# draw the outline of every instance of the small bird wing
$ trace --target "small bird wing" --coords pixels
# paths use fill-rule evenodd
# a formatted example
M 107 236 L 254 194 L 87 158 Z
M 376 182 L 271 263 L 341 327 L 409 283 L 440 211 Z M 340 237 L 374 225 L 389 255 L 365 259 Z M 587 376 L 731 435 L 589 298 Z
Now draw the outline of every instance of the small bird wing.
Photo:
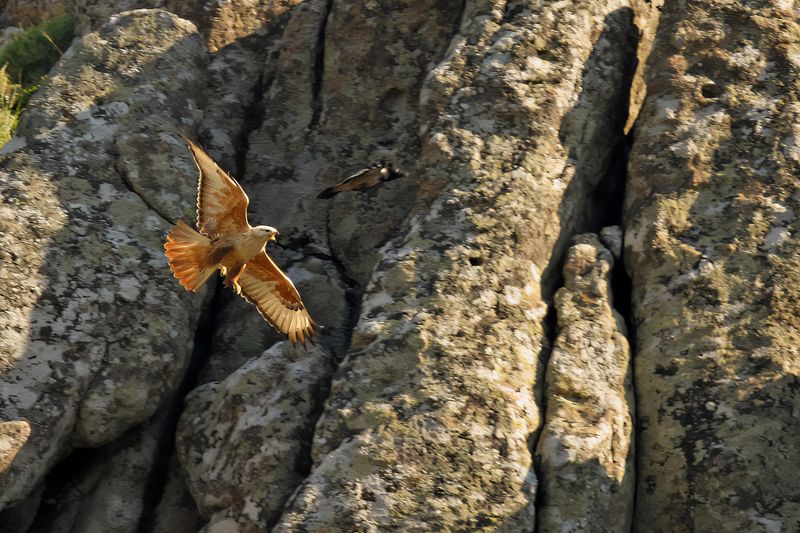
M 351 190 L 356 190 L 373 187 L 379 183 L 381 178 L 381 168 L 366 168 L 352 175 L 333 187 L 335 191 L 339 192 Z
M 249 202 L 249 198 L 235 179 L 219 167 L 206 152 L 195 143 L 187 138 L 186 140 L 199 171 L 199 178 L 197 198 L 197 226 L 200 231 L 212 239 L 226 233 L 236 233 L 245 231 L 250 228 L 247 218 L 247 210 Z
M 297 340 L 304 344 L 306 339 L 312 337 L 315 333 L 315 324 L 306 309 L 297 290 L 292 282 L 264 251 L 247 263 L 247 265 L 238 282 L 242 288 L 241 295 L 248 301 L 256 306 L 259 312 L 277 331 L 288 336 L 293 345 Z

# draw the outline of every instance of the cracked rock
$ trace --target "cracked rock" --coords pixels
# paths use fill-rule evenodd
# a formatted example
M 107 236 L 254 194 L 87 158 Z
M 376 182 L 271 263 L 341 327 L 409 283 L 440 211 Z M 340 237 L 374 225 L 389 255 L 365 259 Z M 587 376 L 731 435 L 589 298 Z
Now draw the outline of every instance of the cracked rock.
M 186 474 L 188 485 L 202 515 L 210 521 L 206 529 L 209 533 L 227 531 L 262 533 L 265 524 L 274 522 L 286 500 L 306 473 L 308 456 L 308 442 L 325 387 L 324 378 L 329 372 L 329 355 L 325 350 L 313 347 L 308 350 L 290 347 L 282 341 L 248 362 L 219 383 L 209 383 L 194 390 L 188 398 L 177 432 L 177 456 Z
M 563 271 L 565 282 L 555 295 L 558 331 L 546 370 L 547 408 L 544 427 L 538 443 L 537 455 L 541 458 L 542 496 L 537 529 L 543 532 L 629 532 L 633 507 L 634 471 L 632 447 L 633 433 L 633 396 L 629 350 L 623 318 L 612 308 L 611 279 L 614 258 L 593 233 L 574 237 L 574 244 L 567 252 Z M 619 233 L 619 228 L 605 228 L 603 234 Z
M 625 2 L 519 5 L 504 13 L 505 2 L 467 2 L 459 29 L 444 59 L 430 71 L 420 93 L 420 190 L 409 225 L 383 248 L 366 290 L 351 346 L 335 377 L 326 407 L 314 436 L 313 469 L 279 521 L 275 531 L 324 531 L 334 528 L 363 531 L 534 529 L 536 482 L 528 440 L 534 437 L 540 420 L 535 391 L 540 353 L 546 348 L 541 321 L 557 275 L 548 274 L 543 288 L 543 273 L 572 233 L 594 215 L 585 200 L 604 174 L 622 127 L 630 59 L 634 52 L 632 13 Z

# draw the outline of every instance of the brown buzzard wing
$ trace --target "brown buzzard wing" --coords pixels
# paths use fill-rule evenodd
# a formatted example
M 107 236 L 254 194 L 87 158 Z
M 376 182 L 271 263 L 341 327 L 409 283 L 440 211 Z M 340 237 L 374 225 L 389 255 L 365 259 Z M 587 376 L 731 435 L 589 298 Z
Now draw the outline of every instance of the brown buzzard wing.
M 299 341 L 305 344 L 305 339 L 312 337 L 315 333 L 315 324 L 308 313 L 293 283 L 280 269 L 264 251 L 247 263 L 246 269 L 239 278 L 239 283 L 242 288 L 242 296 L 257 307 L 259 312 L 277 331 L 288 336 L 292 343 Z
M 250 228 L 247 218 L 247 210 L 249 202 L 249 198 L 235 179 L 219 167 L 204 150 L 191 140 L 185 139 L 191 151 L 194 160 L 199 170 L 199 178 L 197 200 L 197 226 L 200 231 L 212 239 L 226 233 L 237 233 L 245 231 Z

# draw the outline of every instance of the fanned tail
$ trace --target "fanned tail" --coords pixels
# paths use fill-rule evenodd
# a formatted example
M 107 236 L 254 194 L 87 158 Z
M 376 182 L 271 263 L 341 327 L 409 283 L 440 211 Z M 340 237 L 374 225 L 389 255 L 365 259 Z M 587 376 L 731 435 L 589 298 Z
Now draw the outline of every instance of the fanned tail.
M 208 264 L 212 248 L 210 239 L 196 231 L 180 219 L 167 236 L 167 241 L 164 246 L 166 255 L 169 260 L 170 268 L 174 275 L 186 289 L 195 292 L 213 275 L 217 268 L 217 264 Z

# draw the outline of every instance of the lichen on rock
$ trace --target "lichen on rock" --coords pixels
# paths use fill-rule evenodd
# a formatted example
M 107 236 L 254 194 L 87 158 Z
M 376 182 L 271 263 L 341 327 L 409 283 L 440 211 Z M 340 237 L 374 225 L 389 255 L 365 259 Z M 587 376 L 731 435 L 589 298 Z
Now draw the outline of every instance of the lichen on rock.
M 304 475 L 308 456 L 308 441 L 321 400 L 319 393 L 326 385 L 322 381 L 329 372 L 330 354 L 321 349 L 292 349 L 284 343 L 278 343 L 258 357 L 251 360 L 219 383 L 209 383 L 195 389 L 188 398 L 177 433 L 178 458 L 186 474 L 189 487 L 202 515 L 210 520 L 207 531 L 223 531 L 226 527 L 242 533 L 263 531 L 265 524 L 274 523 L 284 504 Z
M 536 484 L 529 441 L 538 429 L 539 412 L 534 391 L 540 354 L 545 348 L 542 324 L 545 311 L 541 276 L 566 242 L 565 236 L 593 215 L 586 198 L 604 174 L 625 113 L 615 113 L 625 96 L 628 57 L 633 53 L 631 13 L 623 2 L 586 5 L 520 6 L 505 12 L 501 3 L 467 3 L 461 25 L 444 60 L 432 70 L 421 90 L 421 124 L 420 195 L 408 228 L 384 246 L 366 291 L 348 354 L 337 372 L 326 408 L 314 437 L 314 467 L 278 524 L 276 531 L 323 531 L 334 526 L 350 530 L 450 530 L 533 529 Z M 588 135 L 598 141 L 571 151 L 574 142 Z
M 192 104 L 207 57 L 193 25 L 166 12 L 145 10 L 119 14 L 97 32 L 87 35 L 64 55 L 32 102 L 0 163 L 0 192 L 4 200 L 0 213 L 0 253 L 6 268 L 0 271 L 0 284 L 11 289 L 0 294 L 0 362 L 4 384 L 0 400 L 3 416 L 30 422 L 33 431 L 9 468 L 0 475 L 0 505 L 23 498 L 42 478 L 48 468 L 75 446 L 100 446 L 150 417 L 178 383 L 190 351 L 199 303 L 172 281 L 162 250 L 163 236 L 169 224 L 163 217 L 178 218 L 185 208 L 178 202 L 166 201 L 180 190 L 190 205 L 196 178 L 191 161 L 177 141 L 182 127 L 193 120 Z M 139 130 L 144 122 L 160 133 L 162 157 L 154 162 L 141 151 L 139 161 L 121 161 L 116 143 Z M 139 167 L 142 173 L 161 175 L 162 181 L 136 193 L 131 171 Z
M 692 531 L 788 531 L 796 528 L 800 517 L 800 482 L 795 469 L 800 451 L 800 427 L 797 423 L 800 331 L 800 266 L 797 262 L 800 158 L 793 157 L 792 144 L 800 124 L 800 97 L 796 81 L 800 75 L 800 30 L 797 7 L 790 2 L 723 2 L 703 0 L 665 2 L 656 39 L 644 73 L 648 94 L 635 128 L 625 211 L 625 263 L 633 284 L 632 302 L 637 343 L 636 382 L 641 435 L 635 523 L 653 532 L 674 531 L 677 524 Z
M 547 365 L 545 422 L 537 447 L 537 455 L 541 460 L 540 472 L 543 496 L 540 500 L 538 527 L 540 531 L 557 532 L 630 532 L 634 498 L 633 412 L 634 406 L 629 349 L 624 321 L 612 306 L 611 279 L 614 257 L 593 233 L 575 236 L 572 247 L 567 251 L 564 268 L 564 286 L 557 291 L 554 299 L 559 328 Z M 603 235 L 611 241 L 615 233 L 621 239 L 620 227 L 603 229 Z

